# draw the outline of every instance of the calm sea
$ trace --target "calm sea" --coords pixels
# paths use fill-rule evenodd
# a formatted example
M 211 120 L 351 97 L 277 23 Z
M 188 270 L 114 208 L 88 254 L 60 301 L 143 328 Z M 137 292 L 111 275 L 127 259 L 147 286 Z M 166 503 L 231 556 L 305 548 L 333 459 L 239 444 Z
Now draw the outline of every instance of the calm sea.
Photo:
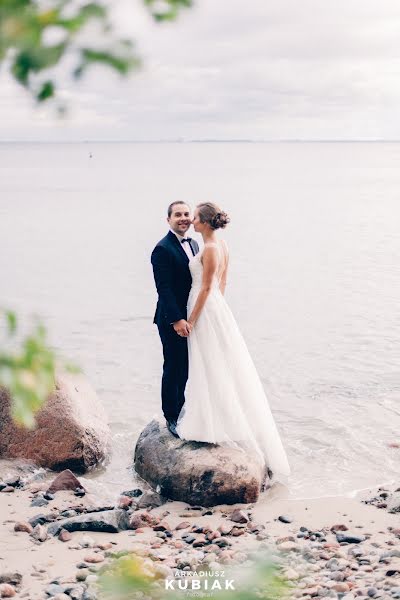
M 156 299 L 149 259 L 153 245 L 167 232 L 166 207 L 172 200 L 184 200 L 193 205 L 207 199 L 218 203 L 231 215 L 231 224 L 223 233 L 231 249 L 231 268 L 227 296 L 259 371 L 293 469 L 289 492 L 296 498 L 346 493 L 399 478 L 400 450 L 387 445 L 400 439 L 400 143 L 224 143 L 136 144 L 96 143 L 68 144 L 0 144 L 0 239 L 1 305 L 15 308 L 25 318 L 36 312 L 47 326 L 51 342 L 63 355 L 81 365 L 106 406 L 113 435 L 113 458 L 107 468 L 90 476 L 98 491 L 113 494 L 132 486 L 131 461 L 137 435 L 160 407 L 161 347 L 152 319 Z

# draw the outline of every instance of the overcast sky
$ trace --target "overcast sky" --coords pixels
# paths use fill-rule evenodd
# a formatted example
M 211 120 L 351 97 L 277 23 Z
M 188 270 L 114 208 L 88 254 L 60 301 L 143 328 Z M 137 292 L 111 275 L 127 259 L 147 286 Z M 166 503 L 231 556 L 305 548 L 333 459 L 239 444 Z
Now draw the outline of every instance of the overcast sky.
M 196 8 L 185 12 L 177 23 L 159 26 L 153 23 L 138 0 L 112 0 L 115 22 L 122 33 L 135 38 L 144 61 L 142 70 L 125 81 L 104 69 L 97 69 L 78 87 L 61 74 L 62 95 L 69 101 L 71 109 L 69 119 L 60 123 L 51 107 L 35 109 L 27 94 L 1 70 L 1 140 L 88 140 L 249 139 L 261 140 L 304 139 L 400 139 L 400 10 L 398 0 L 258 0 L 198 0 Z

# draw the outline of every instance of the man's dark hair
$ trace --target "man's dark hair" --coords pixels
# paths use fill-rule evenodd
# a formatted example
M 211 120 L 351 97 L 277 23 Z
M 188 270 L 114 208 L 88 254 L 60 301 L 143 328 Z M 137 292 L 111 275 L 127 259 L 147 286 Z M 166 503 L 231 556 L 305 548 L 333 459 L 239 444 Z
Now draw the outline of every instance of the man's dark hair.
M 182 204 L 187 206 L 190 208 L 188 204 L 186 202 L 182 201 L 175 201 L 169 205 L 168 210 L 168 218 L 170 218 L 172 214 L 173 208 L 176 205 Z

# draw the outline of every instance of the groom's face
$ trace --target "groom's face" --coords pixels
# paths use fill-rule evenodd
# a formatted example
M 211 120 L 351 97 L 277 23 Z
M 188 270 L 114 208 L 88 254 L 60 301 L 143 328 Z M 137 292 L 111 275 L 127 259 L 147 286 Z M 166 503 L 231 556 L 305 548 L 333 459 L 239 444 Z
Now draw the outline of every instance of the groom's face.
M 182 236 L 186 233 L 189 228 L 191 224 L 191 219 L 190 208 L 186 204 L 182 203 L 173 206 L 171 216 L 167 219 L 170 226 L 172 230 Z

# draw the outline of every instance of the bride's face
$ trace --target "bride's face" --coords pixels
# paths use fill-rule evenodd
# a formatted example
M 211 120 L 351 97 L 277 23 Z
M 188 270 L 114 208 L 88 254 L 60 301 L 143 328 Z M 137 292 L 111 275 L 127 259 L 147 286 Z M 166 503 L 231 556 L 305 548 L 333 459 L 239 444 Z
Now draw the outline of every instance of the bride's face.
M 204 222 L 203 224 L 200 220 L 199 213 L 198 209 L 195 209 L 194 216 L 192 222 L 194 229 L 197 232 L 201 232 L 204 228 Z

